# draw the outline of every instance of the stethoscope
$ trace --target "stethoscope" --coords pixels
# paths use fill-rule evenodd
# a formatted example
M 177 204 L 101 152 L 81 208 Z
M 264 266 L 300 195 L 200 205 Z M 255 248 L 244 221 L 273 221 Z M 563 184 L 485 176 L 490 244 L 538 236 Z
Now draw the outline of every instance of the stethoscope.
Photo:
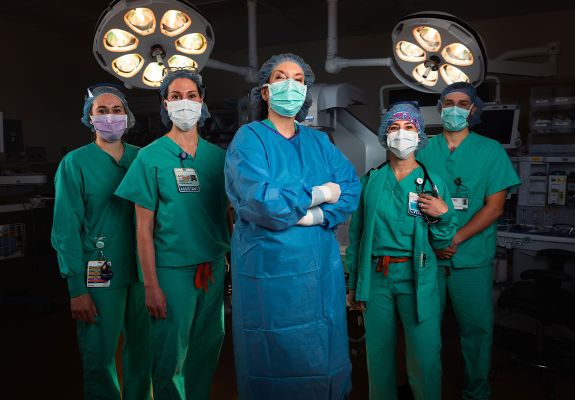
M 438 199 L 439 195 L 438 190 L 436 186 L 433 182 L 427 171 L 426 167 L 420 162 L 416 161 L 422 169 L 424 177 L 423 178 L 419 177 L 415 179 L 416 187 L 416 191 L 418 194 L 423 193 L 428 194 Z M 439 221 L 439 218 L 430 216 L 422 212 L 423 216 L 425 220 L 428 224 L 433 224 Z M 425 186 L 427 182 L 433 189 L 425 191 Z
M 425 166 L 420 161 L 416 161 L 418 165 L 422 168 L 423 174 L 423 178 L 419 177 L 415 179 L 416 189 L 417 193 L 423 193 L 431 195 L 437 198 L 439 195 L 438 190 L 436 186 L 433 182 Z M 368 173 L 368 176 L 372 172 L 380 169 L 389 163 L 389 161 L 386 161 L 377 167 L 371 169 Z M 424 189 L 427 184 L 433 189 L 425 191 Z
M 416 185 L 416 189 L 418 193 L 423 193 L 431 195 L 434 197 L 438 198 L 439 196 L 438 190 L 436 186 L 429 175 L 427 169 L 423 164 L 418 161 L 416 161 L 423 171 L 423 178 L 419 177 L 415 180 Z M 431 190 L 424 191 L 424 189 L 427 183 L 431 186 Z
M 417 194 L 424 193 L 430 195 L 437 198 L 439 197 L 439 193 L 437 188 L 430 176 L 424 164 L 418 161 L 416 161 L 418 165 L 422 168 L 423 174 L 423 178 L 419 177 L 415 178 L 416 190 Z M 439 219 L 435 217 L 432 217 L 422 213 L 427 223 L 431 224 L 436 223 Z M 385 166 L 390 161 L 386 161 L 375 168 L 371 169 L 368 173 L 368 175 L 373 171 L 377 170 Z M 426 185 L 430 186 L 432 190 L 425 190 Z

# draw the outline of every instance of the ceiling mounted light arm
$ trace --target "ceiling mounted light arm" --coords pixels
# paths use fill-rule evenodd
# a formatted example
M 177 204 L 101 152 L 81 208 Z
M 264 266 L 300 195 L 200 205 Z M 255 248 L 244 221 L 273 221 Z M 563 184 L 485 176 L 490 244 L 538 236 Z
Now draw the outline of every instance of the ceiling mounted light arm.
M 151 47 L 151 55 L 156 61 L 158 65 L 164 65 L 164 61 L 166 54 L 166 53 L 162 47 L 158 45 L 156 45 Z
M 392 62 L 392 58 L 362 59 L 348 59 L 337 57 L 338 49 L 337 24 L 337 10 L 338 0 L 327 0 L 328 10 L 328 26 L 327 49 L 327 55 L 325 63 L 325 68 L 327 72 L 335 74 L 340 72 L 342 68 L 353 67 L 380 66 L 390 67 Z
M 257 81 L 258 62 L 257 53 L 257 23 L 256 14 L 257 0 L 247 0 L 248 20 L 248 50 L 249 66 L 247 67 L 234 65 L 212 59 L 209 60 L 206 66 L 211 68 L 218 69 L 238 74 L 244 76 L 246 81 L 252 83 L 256 83 Z
M 223 62 L 218 61 L 213 59 L 207 61 L 206 67 L 217 69 L 225 71 L 230 72 L 244 76 L 249 82 L 256 82 L 250 78 L 253 75 L 254 71 L 251 67 L 238 66 Z
M 557 58 L 560 53 L 560 46 L 558 42 L 552 42 L 544 46 L 512 50 L 502 53 L 494 59 L 489 60 L 489 73 L 496 73 L 536 77 L 549 77 L 557 74 Z M 516 59 L 528 58 L 530 57 L 548 57 L 547 61 L 538 63 L 534 62 L 510 61 Z

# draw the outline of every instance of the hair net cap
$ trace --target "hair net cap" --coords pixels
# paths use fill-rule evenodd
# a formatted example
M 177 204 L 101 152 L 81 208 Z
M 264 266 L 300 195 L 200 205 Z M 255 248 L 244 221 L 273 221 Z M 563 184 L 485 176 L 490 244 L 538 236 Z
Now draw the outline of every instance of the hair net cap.
M 94 102 L 97 97 L 103 94 L 110 94 L 118 98 L 123 104 L 127 117 L 127 129 L 132 128 L 135 124 L 135 119 L 133 114 L 129 108 L 127 101 L 123 93 L 115 87 L 103 84 L 95 87 L 88 88 L 83 108 L 83 114 L 81 121 L 84 125 L 91 129 L 92 133 L 96 131 L 90 120 L 90 113 Z
M 175 80 L 181 78 L 189 79 L 196 83 L 200 95 L 203 99 L 205 95 L 205 88 L 203 84 L 202 76 L 194 70 L 188 69 L 180 69 L 168 73 L 162 81 L 159 91 L 162 99 L 167 99 L 168 91 L 170 84 Z M 160 113 L 162 123 L 170 130 L 173 124 L 167 111 L 162 101 Z M 201 115 L 197 126 L 203 126 L 206 119 L 211 117 L 206 104 L 202 103 Z
M 419 106 L 417 102 L 398 102 L 391 105 L 383 115 L 381 121 L 378 131 L 378 135 L 380 143 L 384 148 L 387 148 L 387 128 L 395 122 L 400 120 L 404 121 L 408 121 L 414 124 L 418 131 L 419 142 L 418 149 L 425 147 L 427 145 L 428 141 L 425 131 L 425 127 L 423 119 L 420 112 Z
M 304 83 L 308 88 L 305 100 L 301 108 L 294 118 L 300 122 L 304 120 L 307 115 L 312 102 L 311 92 L 309 89 L 315 81 L 315 76 L 311 68 L 300 56 L 290 53 L 283 53 L 285 54 L 274 55 L 263 64 L 259 70 L 258 75 L 258 82 L 259 86 L 252 89 L 251 96 L 252 106 L 259 110 L 260 104 L 264 101 L 261 96 L 261 89 L 268 81 L 274 69 L 280 64 L 284 62 L 293 62 L 297 64 L 302 68 L 304 75 Z
M 439 112 L 441 113 L 443 103 L 444 99 L 448 94 L 456 92 L 462 93 L 468 96 L 475 107 L 476 108 L 475 112 L 471 115 L 469 122 L 469 126 L 477 125 L 481 121 L 480 117 L 484 107 L 484 103 L 477 95 L 476 90 L 474 86 L 468 83 L 464 82 L 456 82 L 449 85 L 442 91 L 437 107 Z

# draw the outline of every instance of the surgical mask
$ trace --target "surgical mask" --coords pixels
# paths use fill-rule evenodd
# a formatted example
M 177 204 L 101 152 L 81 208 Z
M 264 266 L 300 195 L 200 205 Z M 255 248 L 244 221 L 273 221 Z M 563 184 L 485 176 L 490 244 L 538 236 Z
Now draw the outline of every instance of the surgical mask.
M 451 107 L 443 108 L 441 115 L 443 127 L 448 131 L 455 132 L 460 131 L 467 127 L 468 123 L 467 119 L 470 113 L 471 107 L 470 109 L 466 109 L 455 106 Z
M 281 116 L 292 117 L 298 113 L 302 106 L 305 100 L 307 92 L 307 86 L 300 83 L 290 78 L 285 80 L 279 81 L 269 84 L 265 84 L 268 88 L 269 97 L 268 102 L 271 109 Z
M 127 114 L 106 114 L 100 115 L 90 116 L 93 126 L 103 140 L 110 143 L 118 141 L 126 131 L 127 127 Z
M 387 135 L 387 145 L 390 151 L 400 159 L 406 159 L 417 149 L 418 145 L 418 132 L 401 129 L 397 131 L 389 132 Z
M 168 101 L 166 105 L 169 117 L 173 124 L 183 131 L 190 131 L 197 123 L 201 117 L 202 103 L 186 99 L 181 100 Z

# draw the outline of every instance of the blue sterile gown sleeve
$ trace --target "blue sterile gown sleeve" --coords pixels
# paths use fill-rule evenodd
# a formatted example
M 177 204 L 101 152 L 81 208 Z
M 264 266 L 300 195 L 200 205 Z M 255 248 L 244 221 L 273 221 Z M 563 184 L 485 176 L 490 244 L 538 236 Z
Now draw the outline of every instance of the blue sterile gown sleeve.
M 351 388 L 350 370 L 345 315 L 345 286 L 338 244 L 333 230 L 357 208 L 361 187 L 351 164 L 335 146 L 331 144 L 324 133 L 300 125 L 293 139 L 287 139 L 262 122 L 254 122 L 240 128 L 228 150 L 226 158 L 226 191 L 237 215 L 232 239 L 233 329 L 237 377 L 240 399 L 343 400 Z M 295 225 L 311 205 L 311 188 L 331 181 L 339 184 L 342 192 L 338 203 L 321 205 L 324 215 L 324 224 L 308 227 Z

